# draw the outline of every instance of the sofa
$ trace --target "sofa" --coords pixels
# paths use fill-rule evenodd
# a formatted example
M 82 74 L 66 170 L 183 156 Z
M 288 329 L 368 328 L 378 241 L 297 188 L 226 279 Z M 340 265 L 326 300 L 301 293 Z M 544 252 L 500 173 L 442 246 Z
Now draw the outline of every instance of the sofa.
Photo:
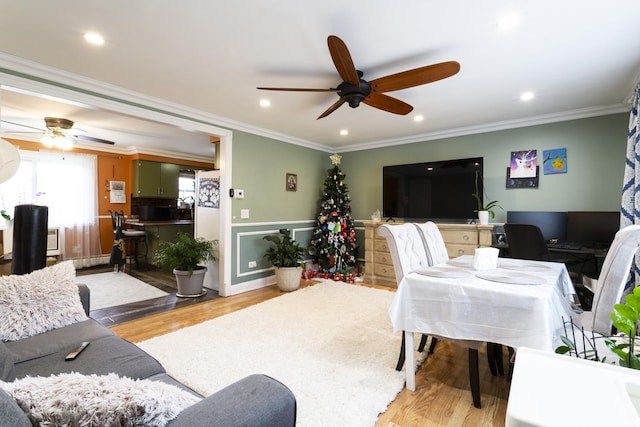
M 60 400 L 74 401 L 74 397 L 83 396 L 73 409 L 77 413 L 84 400 L 89 400 L 87 387 L 104 387 L 105 379 L 113 379 L 117 382 L 130 381 L 132 393 L 135 387 L 160 387 L 161 405 L 155 399 L 148 407 L 163 406 L 162 399 L 169 400 L 167 406 L 174 405 L 176 401 L 187 402 L 178 412 L 160 422 L 150 421 L 148 425 L 186 426 L 209 425 L 232 426 L 294 426 L 296 421 L 296 398 L 288 388 L 273 378 L 258 374 L 247 377 L 205 398 L 170 376 L 157 360 L 132 343 L 119 337 L 96 321 L 88 317 L 90 308 L 90 292 L 87 287 L 74 282 L 82 309 L 84 319 L 34 335 L 0 342 L 0 426 L 30 426 L 39 422 L 36 415 L 25 413 L 24 407 L 32 405 L 28 399 L 36 399 L 34 390 L 45 389 L 50 386 L 28 381 L 44 381 L 55 382 L 54 395 L 63 393 L 68 388 L 71 396 L 59 397 L 44 396 L 52 406 L 60 405 Z M 11 297 L 2 294 L 4 275 L 0 280 L 0 316 L 6 315 L 11 308 Z M 83 341 L 89 341 L 90 345 L 72 361 L 65 361 L 65 356 Z M 122 391 L 113 392 L 109 390 L 96 393 L 98 402 L 108 393 L 116 399 L 123 395 Z M 139 420 L 132 424 L 127 424 L 126 415 L 111 425 L 139 425 Z M 139 395 L 147 397 L 154 393 L 143 388 Z M 140 407 L 134 407 L 134 412 L 141 412 Z M 17 396 L 23 398 L 21 405 Z

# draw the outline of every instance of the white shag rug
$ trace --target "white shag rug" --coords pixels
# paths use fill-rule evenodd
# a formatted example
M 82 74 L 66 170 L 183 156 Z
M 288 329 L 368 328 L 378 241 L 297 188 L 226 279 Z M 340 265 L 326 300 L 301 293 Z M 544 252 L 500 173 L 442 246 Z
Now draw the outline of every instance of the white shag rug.
M 387 312 L 393 298 L 394 292 L 327 280 L 239 311 L 139 343 L 140 347 L 158 359 L 171 375 L 203 394 L 208 395 L 250 374 L 259 373 L 268 375 L 282 382 L 291 389 L 297 400 L 297 426 L 371 426 L 404 387 L 405 371 L 395 371 L 401 340 L 400 332 L 394 334 Z M 421 353 L 418 358 L 423 359 L 426 355 Z
M 145 283 L 123 272 L 107 272 L 95 274 L 85 275 L 76 277 L 76 282 L 86 284 L 90 290 L 90 306 L 92 311 L 104 308 L 112 307 L 169 295 L 165 292 Z

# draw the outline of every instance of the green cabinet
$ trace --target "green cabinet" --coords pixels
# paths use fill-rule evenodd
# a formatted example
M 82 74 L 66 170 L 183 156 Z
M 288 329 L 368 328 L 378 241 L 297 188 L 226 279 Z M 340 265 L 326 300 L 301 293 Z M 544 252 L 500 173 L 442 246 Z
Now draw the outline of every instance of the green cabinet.
M 176 164 L 158 162 L 143 160 L 133 160 L 133 197 L 154 197 L 178 199 L 179 190 L 179 174 L 181 166 Z
M 193 224 L 176 224 L 174 225 L 161 225 L 145 226 L 145 230 L 147 238 L 148 245 L 149 262 L 155 265 L 155 255 L 158 249 L 159 243 L 162 241 L 175 242 L 177 237 L 178 233 L 185 233 L 193 236 L 194 228 Z

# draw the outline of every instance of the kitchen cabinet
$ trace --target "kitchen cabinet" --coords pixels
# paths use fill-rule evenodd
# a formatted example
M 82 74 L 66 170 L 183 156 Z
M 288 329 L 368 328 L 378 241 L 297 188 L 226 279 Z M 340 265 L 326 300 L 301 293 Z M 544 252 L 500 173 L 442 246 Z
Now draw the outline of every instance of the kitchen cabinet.
M 144 227 L 147 236 L 149 260 L 151 263 L 155 264 L 155 260 L 154 258 L 160 242 L 165 241 L 174 243 L 176 241 L 178 233 L 184 233 L 193 236 L 194 227 L 192 221 L 185 221 L 185 223 L 154 225 L 147 223 Z
M 179 193 L 178 188 L 180 165 L 143 160 L 133 160 L 133 197 L 151 197 L 177 199 Z
M 365 274 L 363 279 L 365 283 L 377 284 L 392 287 L 397 287 L 395 272 L 387 241 L 384 237 L 378 235 L 378 228 L 382 223 L 375 221 L 363 221 L 365 228 Z M 493 225 L 459 224 L 452 224 L 436 223 L 445 243 L 449 257 L 453 258 L 463 255 L 475 255 L 475 248 L 482 247 L 488 247 L 492 245 Z

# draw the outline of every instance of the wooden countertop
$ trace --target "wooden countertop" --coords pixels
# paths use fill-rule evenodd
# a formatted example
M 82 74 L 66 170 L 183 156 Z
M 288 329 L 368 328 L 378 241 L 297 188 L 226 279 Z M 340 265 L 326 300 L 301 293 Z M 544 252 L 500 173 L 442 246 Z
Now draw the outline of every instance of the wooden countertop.
M 182 225 L 193 225 L 195 221 L 191 220 L 173 220 L 151 221 L 147 221 L 136 219 L 128 219 L 124 222 L 130 226 L 143 227 L 159 226 Z

